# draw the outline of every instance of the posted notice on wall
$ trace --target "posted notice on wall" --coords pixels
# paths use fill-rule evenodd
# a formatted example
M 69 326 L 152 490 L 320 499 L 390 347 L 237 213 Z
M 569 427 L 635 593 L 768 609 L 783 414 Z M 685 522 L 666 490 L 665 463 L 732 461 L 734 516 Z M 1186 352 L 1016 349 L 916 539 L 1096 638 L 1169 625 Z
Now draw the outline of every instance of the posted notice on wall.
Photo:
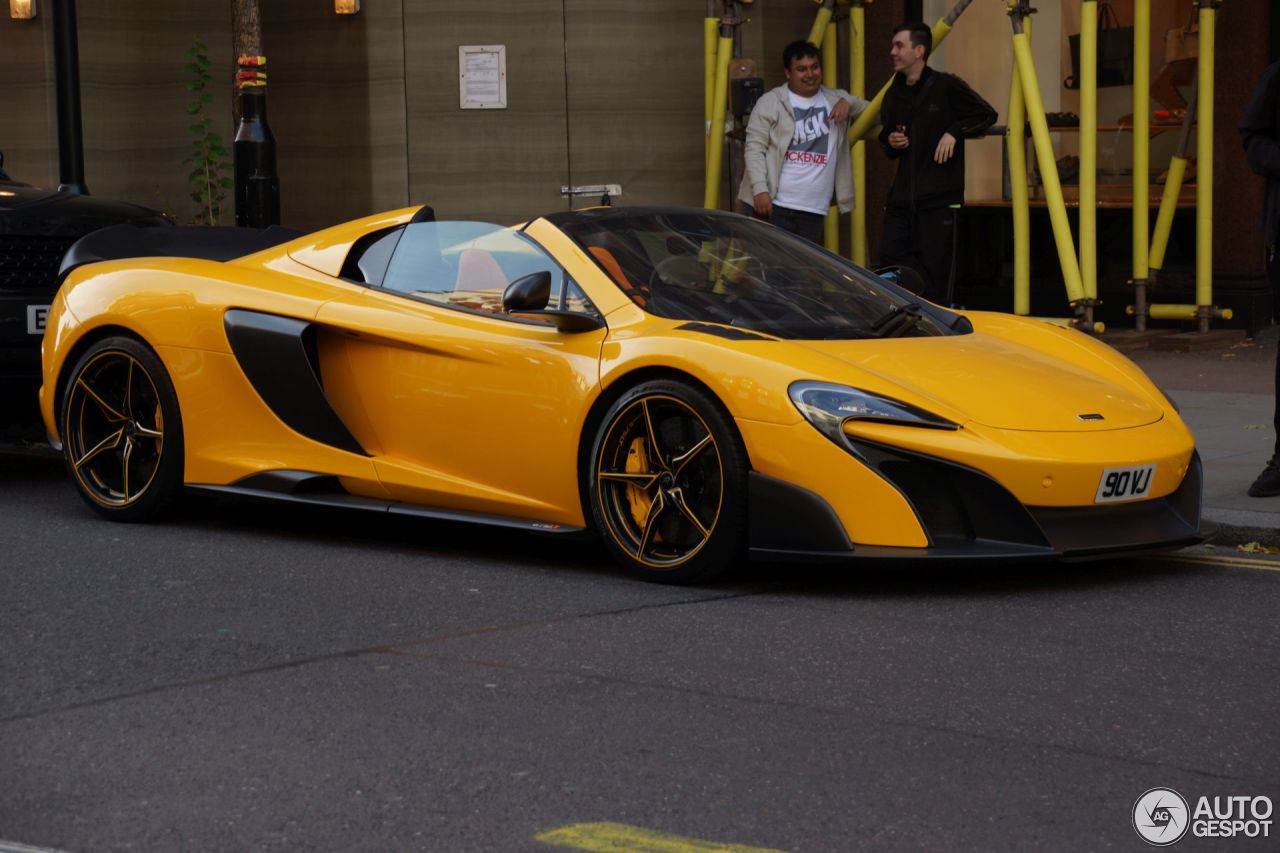
M 507 105 L 505 45 L 459 45 L 460 109 L 504 109 Z

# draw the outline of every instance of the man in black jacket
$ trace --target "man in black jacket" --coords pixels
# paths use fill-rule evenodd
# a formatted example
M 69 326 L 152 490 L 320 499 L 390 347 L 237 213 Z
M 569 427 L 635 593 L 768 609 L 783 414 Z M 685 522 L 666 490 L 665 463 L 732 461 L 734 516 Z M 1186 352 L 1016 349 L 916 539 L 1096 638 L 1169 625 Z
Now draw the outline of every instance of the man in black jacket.
M 955 208 L 964 201 L 964 140 L 979 135 L 997 120 L 996 111 L 958 76 L 930 69 L 926 63 L 933 44 L 931 30 L 922 23 L 900 25 L 893 33 L 891 55 L 896 73 L 882 104 L 881 115 L 883 129 L 879 137 L 887 156 L 900 162 L 890 191 L 880 246 L 880 264 L 906 264 L 920 273 L 925 283 L 922 296 L 939 303 L 946 299 L 952 272 L 955 219 Z
M 1280 241 L 1280 61 L 1266 68 L 1238 126 L 1251 170 L 1267 179 L 1262 218 L 1267 272 L 1273 291 L 1273 318 L 1280 323 L 1280 261 L 1277 257 L 1277 245 Z M 1276 408 L 1273 418 L 1276 434 L 1275 453 L 1249 489 L 1248 494 L 1255 497 L 1268 497 L 1280 495 L 1280 353 L 1277 355 Z

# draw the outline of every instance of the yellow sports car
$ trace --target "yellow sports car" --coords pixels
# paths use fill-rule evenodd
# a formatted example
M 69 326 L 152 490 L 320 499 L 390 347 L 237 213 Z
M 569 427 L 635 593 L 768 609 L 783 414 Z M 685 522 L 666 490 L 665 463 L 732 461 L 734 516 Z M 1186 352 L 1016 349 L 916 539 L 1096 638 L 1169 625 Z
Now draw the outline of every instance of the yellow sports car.
M 86 238 L 71 251 L 43 342 L 42 417 L 82 498 L 104 517 L 131 522 L 163 515 L 184 490 L 441 518 L 565 535 L 594 531 L 632 574 L 661 582 L 696 582 L 723 574 L 748 555 L 811 559 L 1012 559 L 1077 557 L 1180 546 L 1200 539 L 1201 468 L 1192 436 L 1164 395 L 1133 364 L 1085 334 L 1033 320 L 995 313 L 959 313 L 920 301 L 904 288 L 765 223 L 725 212 L 624 206 L 555 213 L 515 227 L 435 220 L 429 208 L 391 211 L 311 234 L 116 227 Z

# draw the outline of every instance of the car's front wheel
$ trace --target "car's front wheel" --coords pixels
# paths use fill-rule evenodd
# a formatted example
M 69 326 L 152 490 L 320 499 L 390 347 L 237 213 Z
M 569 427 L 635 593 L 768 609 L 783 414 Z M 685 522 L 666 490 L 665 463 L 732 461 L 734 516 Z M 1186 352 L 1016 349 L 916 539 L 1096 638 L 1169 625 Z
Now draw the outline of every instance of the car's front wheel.
M 591 458 L 589 494 L 593 518 L 612 554 L 631 572 L 647 580 L 665 583 L 694 583 L 710 580 L 731 570 L 743 558 L 747 512 L 747 455 L 730 417 L 716 399 L 690 384 L 671 379 L 646 382 L 624 393 L 608 410 L 596 437 Z
M 95 343 L 79 358 L 64 387 L 61 423 L 66 467 L 79 493 L 90 506 L 104 516 L 119 521 L 142 521 L 161 516 L 172 509 L 181 495 L 183 473 L 183 437 L 177 398 L 166 370 L 156 354 L 134 338 L 116 336 Z

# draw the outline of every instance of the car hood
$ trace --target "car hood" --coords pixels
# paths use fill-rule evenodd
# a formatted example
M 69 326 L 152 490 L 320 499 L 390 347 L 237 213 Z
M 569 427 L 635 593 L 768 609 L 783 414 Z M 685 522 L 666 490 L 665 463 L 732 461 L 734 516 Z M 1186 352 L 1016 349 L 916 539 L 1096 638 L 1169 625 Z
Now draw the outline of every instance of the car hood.
M 145 221 L 152 224 L 169 224 L 162 214 L 140 205 L 109 199 L 20 185 L 15 183 L 0 183 L 0 233 L 52 235 L 81 235 L 90 230 L 125 221 Z
M 937 413 L 1000 429 L 1032 431 L 1094 431 L 1130 428 L 1152 423 L 1164 417 L 1161 405 L 1141 390 L 1032 347 L 980 332 L 961 335 L 870 340 L 794 342 L 862 372 L 873 374 L 878 380 L 870 390 L 893 396 L 892 385 L 902 389 L 909 402 L 937 401 Z

